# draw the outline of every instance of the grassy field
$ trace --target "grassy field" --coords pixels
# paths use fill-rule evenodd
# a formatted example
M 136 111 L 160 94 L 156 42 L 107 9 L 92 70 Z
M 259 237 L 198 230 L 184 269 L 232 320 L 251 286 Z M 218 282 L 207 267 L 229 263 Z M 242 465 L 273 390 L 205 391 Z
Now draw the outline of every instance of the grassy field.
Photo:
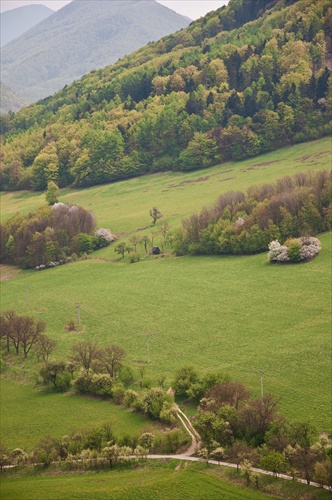
M 324 138 L 313 142 L 293 146 L 239 162 L 233 162 L 198 171 L 186 173 L 176 172 L 160 173 L 82 190 L 62 189 L 59 200 L 66 203 L 79 204 L 96 215 L 99 226 L 109 228 L 117 234 L 135 231 L 150 224 L 149 209 L 156 205 L 173 227 L 179 225 L 182 218 L 199 211 L 203 206 L 213 204 L 219 195 L 230 190 L 244 191 L 252 185 L 272 182 L 280 177 L 310 170 L 330 169 L 331 165 L 331 138 Z M 1 193 L 1 218 L 4 220 L 18 211 L 27 213 L 46 203 L 44 193 L 17 192 L 15 193 Z
M 259 476 L 259 491 L 251 487 L 244 486 L 244 479 L 231 470 L 201 463 L 181 462 L 175 460 L 165 461 L 150 461 L 132 467 L 108 472 L 97 472 L 91 471 L 85 474 L 72 472 L 57 478 L 59 471 L 54 470 L 40 476 L 21 477 L 3 478 L 1 482 L 1 499 L 6 500 L 56 500 L 63 498 L 74 500 L 84 499 L 99 500 L 136 500 L 140 498 L 147 500 L 186 500 L 190 498 L 197 500 L 212 500 L 216 499 L 239 500 L 257 500 L 283 498 L 309 498 L 313 500 L 323 500 L 331 497 L 329 492 L 294 482 L 281 480 L 266 476 Z
M 111 422 L 116 437 L 141 435 L 146 429 L 153 430 L 154 424 L 143 416 L 133 413 L 128 410 L 105 401 L 100 401 L 78 396 L 46 392 L 37 392 L 28 387 L 2 378 L 1 383 L 1 430 L 2 438 L 10 450 L 19 446 L 26 450 L 33 448 L 43 436 L 50 435 L 54 437 L 61 437 L 73 431 L 79 431 L 89 427 L 97 427 Z M 18 427 L 12 423 L 17 422 Z
M 145 260 L 135 264 L 116 264 L 96 259 L 87 260 L 38 273 L 31 271 L 18 278 L 2 283 L 2 310 L 14 307 L 19 314 L 28 313 L 47 322 L 47 333 L 58 341 L 58 357 L 65 356 L 70 346 L 79 339 L 97 339 L 101 344 L 118 343 L 126 349 L 129 363 L 137 370 L 141 366 L 146 366 L 146 375 L 155 379 L 163 373 L 170 384 L 177 367 L 190 363 L 202 371 L 221 369 L 247 384 L 258 396 L 260 384 L 259 372 L 264 371 L 264 390 L 282 397 L 281 409 L 290 419 L 309 418 L 323 431 L 330 431 L 329 395 L 330 389 L 330 288 L 331 238 L 329 233 L 321 236 L 322 250 L 316 259 L 306 264 L 280 266 L 267 264 L 266 254 L 242 257 L 188 257 Z M 64 327 L 76 313 L 76 302 L 81 302 L 82 333 L 70 333 Z M 146 336 L 150 334 L 150 352 L 151 364 L 147 364 Z M 34 368 L 34 359 L 26 362 L 26 370 Z M 29 283 L 27 303 L 26 283 Z
M 221 369 L 248 385 L 256 396 L 260 394 L 260 372 L 263 372 L 264 391 L 281 397 L 281 411 L 292 420 L 309 418 L 321 431 L 332 432 L 329 409 L 330 378 L 331 308 L 331 234 L 320 235 L 322 246 L 321 254 L 311 263 L 287 266 L 268 265 L 266 254 L 241 257 L 184 257 L 148 258 L 136 264 L 129 264 L 128 259 L 116 260 L 113 246 L 103 249 L 87 260 L 38 273 L 34 271 L 12 272 L 8 266 L 3 266 L 4 280 L 1 284 L 1 310 L 15 309 L 18 314 L 30 314 L 47 322 L 47 334 L 58 341 L 56 357 L 65 357 L 71 345 L 80 339 L 97 339 L 101 344 L 118 343 L 128 352 L 127 360 L 137 373 L 143 365 L 147 376 L 155 380 L 165 374 L 167 384 L 171 384 L 176 369 L 189 363 L 202 372 Z M 157 205 L 174 228 L 183 217 L 200 210 L 203 205 L 213 203 L 217 196 L 228 190 L 243 190 L 256 183 L 272 182 L 285 174 L 329 167 L 330 138 L 321 140 L 288 148 L 253 159 L 197 172 L 157 174 L 80 191 L 63 190 L 60 199 L 65 202 L 78 203 L 96 213 L 100 226 L 109 227 L 116 233 L 130 233 L 150 224 L 148 212 L 151 205 Z M 29 433 L 22 422 L 37 421 L 41 406 L 54 402 L 55 413 L 64 416 L 52 422 L 52 432 L 59 434 L 67 432 L 73 420 L 71 413 L 64 410 L 70 404 L 77 413 L 82 400 L 61 395 L 42 395 L 6 380 L 2 390 L 2 433 L 16 446 L 21 446 Z M 36 193 L 6 193 L 1 195 L 1 214 L 4 219 L 17 211 L 30 211 L 44 203 L 44 195 Z M 32 357 L 6 368 L 5 376 L 26 383 L 28 374 L 36 369 L 36 360 Z M 92 414 L 86 419 L 81 415 L 83 424 L 107 414 L 110 404 L 84 400 Z M 77 318 L 77 302 L 81 303 L 82 331 L 72 333 L 64 329 L 70 318 Z M 50 421 L 43 417 L 35 436 L 50 433 Z M 149 339 L 151 363 L 147 364 L 147 335 Z M 26 416 L 19 408 L 30 399 Z M 119 420 L 127 411 L 117 408 Z M 127 422 L 124 418 L 125 428 L 137 425 Z

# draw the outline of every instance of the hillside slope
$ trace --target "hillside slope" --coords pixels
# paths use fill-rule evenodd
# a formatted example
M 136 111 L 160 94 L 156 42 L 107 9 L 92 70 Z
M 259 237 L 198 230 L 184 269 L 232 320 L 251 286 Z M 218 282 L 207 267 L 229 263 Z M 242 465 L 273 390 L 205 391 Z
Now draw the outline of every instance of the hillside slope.
M 14 112 L 19 110 L 27 104 L 21 97 L 11 91 L 12 90 L 0 81 L 0 98 L 1 96 L 0 105 L 0 115 L 1 115 L 10 111 Z
M 188 28 L 145 47 L 105 69 L 91 72 L 53 96 L 24 109 L 18 115 L 2 117 L 4 139 L 1 184 L 4 190 L 26 189 L 43 190 L 50 179 L 62 186 L 86 187 L 158 171 L 173 170 L 189 171 L 231 160 L 240 160 L 290 144 L 312 140 L 329 134 L 332 104 L 332 82 L 328 47 L 331 43 L 330 0 L 274 0 L 270 2 L 251 0 L 231 0 L 228 5 L 192 23 Z
M 76 0 L 61 9 L 29 32 L 5 47 L 2 52 L 1 70 L 3 79 L 30 102 L 52 94 L 57 90 L 88 72 L 113 63 L 121 57 L 152 41 L 174 32 L 188 25 L 190 20 L 151 0 L 116 0 L 112 1 L 96 0 Z
M 29 5 L 9 10 L 0 14 L 1 36 L 1 47 L 9 43 L 20 36 L 31 28 L 39 23 L 54 13 L 53 10 L 43 5 L 39 5 Z

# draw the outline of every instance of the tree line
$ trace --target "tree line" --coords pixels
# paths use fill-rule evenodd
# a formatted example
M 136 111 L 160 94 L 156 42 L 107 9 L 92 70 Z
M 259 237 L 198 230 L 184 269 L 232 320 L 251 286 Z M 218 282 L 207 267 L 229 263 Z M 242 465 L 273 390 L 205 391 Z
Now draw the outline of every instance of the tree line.
M 266 251 L 270 242 L 277 240 L 284 242 L 290 238 L 305 237 L 329 230 L 331 222 L 331 174 L 327 171 L 299 173 L 292 177 L 286 176 L 278 180 L 273 184 L 249 187 L 247 194 L 240 192 L 229 192 L 222 195 L 212 207 L 206 207 L 198 214 L 193 215 L 182 221 L 182 226 L 173 237 L 173 247 L 176 253 L 197 255 L 210 254 L 249 254 Z M 298 253 L 302 245 L 297 241 Z
M 29 189 L 44 190 L 50 180 L 61 186 L 84 187 L 136 176 L 151 172 L 170 170 L 186 171 L 203 168 L 228 160 L 239 160 L 282 147 L 287 144 L 307 141 L 330 134 L 332 87 L 331 71 L 326 64 L 326 40 L 331 35 L 328 0 L 304 0 L 293 2 L 253 2 L 250 14 L 246 2 L 231 0 L 226 8 L 212 13 L 176 34 L 148 46 L 110 67 L 93 72 L 51 97 L 2 118 L 3 150 L 0 183 L 3 190 Z
M 26 215 L 18 213 L 1 224 L 0 229 L 1 262 L 18 265 L 25 268 L 33 268 L 42 269 L 69 262 L 86 253 L 88 254 L 98 249 L 106 246 L 116 239 L 109 230 L 100 228 L 96 232 L 96 221 L 93 214 L 81 207 L 74 205 L 66 205 L 62 203 L 56 203 L 51 206 L 44 206 Z

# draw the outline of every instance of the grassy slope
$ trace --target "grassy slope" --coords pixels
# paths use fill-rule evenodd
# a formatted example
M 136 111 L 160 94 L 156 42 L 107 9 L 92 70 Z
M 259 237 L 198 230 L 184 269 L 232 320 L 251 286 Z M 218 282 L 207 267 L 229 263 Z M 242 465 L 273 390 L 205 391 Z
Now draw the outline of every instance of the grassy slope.
M 328 491 L 291 481 L 287 481 L 268 476 L 259 476 L 259 492 L 252 484 L 251 487 L 244 486 L 245 481 L 243 477 L 237 474 L 235 470 L 198 463 L 187 462 L 150 460 L 137 464 L 128 470 L 126 467 L 109 472 L 90 472 L 85 474 L 72 472 L 57 478 L 59 471 L 53 470 L 46 473 L 39 471 L 40 476 L 34 477 L 20 477 L 20 472 L 7 471 L 5 475 L 16 476 L 2 479 L 1 490 L 4 499 L 19 500 L 56 500 L 60 498 L 101 500 L 105 499 L 134 500 L 141 497 L 145 500 L 166 500 L 194 498 L 196 500 L 216 499 L 239 500 L 257 500 L 283 498 L 308 498 L 318 500 L 328 499 L 330 495 Z
M 219 165 L 208 169 L 186 173 L 174 172 L 160 173 L 83 190 L 61 189 L 60 201 L 67 203 L 76 203 L 94 212 L 100 227 L 110 227 L 114 233 L 129 232 L 148 225 L 150 221 L 148 213 L 152 206 L 157 205 L 172 226 L 179 225 L 182 218 L 198 211 L 205 205 L 214 203 L 219 195 L 230 190 L 245 190 L 252 185 L 273 182 L 276 178 L 304 171 L 330 168 L 331 138 L 325 138 L 312 142 L 293 146 L 243 161 Z M 1 216 L 3 220 L 18 211 L 26 213 L 46 203 L 44 194 L 27 192 L 17 192 L 15 193 L 1 193 Z
M 125 346 L 130 361 L 137 370 L 144 364 L 148 376 L 155 377 L 165 373 L 169 384 L 177 367 L 190 363 L 202 370 L 215 369 L 228 370 L 233 377 L 239 378 L 259 394 L 259 371 L 264 370 L 264 390 L 282 396 L 282 411 L 292 419 L 309 418 L 322 430 L 331 430 L 328 410 L 330 327 L 330 262 L 331 240 L 329 235 L 323 235 L 323 251 L 313 262 L 294 266 L 269 266 L 264 255 L 245 257 L 230 257 L 149 259 L 134 265 L 121 262 L 112 264 L 107 260 L 115 256 L 112 246 L 99 252 L 94 259 L 39 273 L 31 271 L 2 284 L 1 309 L 15 308 L 18 313 L 29 313 L 47 322 L 49 335 L 58 340 L 58 357 L 66 354 L 70 345 L 78 339 L 95 338 L 105 343 L 115 342 Z M 149 223 L 147 210 L 156 203 L 174 227 L 183 217 L 214 201 L 218 195 L 230 189 L 244 189 L 255 183 L 270 182 L 287 173 L 329 167 L 330 140 L 324 139 L 309 144 L 299 145 L 244 162 L 186 174 L 174 173 L 154 175 L 80 191 L 63 191 L 60 200 L 79 203 L 97 214 L 101 226 L 111 227 L 114 232 L 130 232 Z M 44 203 L 44 196 L 36 193 L 2 193 L 2 214 L 4 218 L 18 210 L 29 211 Z M 83 331 L 79 335 L 68 333 L 64 328 L 70 317 L 75 317 L 77 301 L 82 302 Z M 150 334 L 151 365 L 147 366 L 146 335 Z M 3 390 L 4 409 L 8 416 L 13 411 Z M 19 423 L 16 428 L 17 447 L 27 432 L 21 432 Z M 72 420 L 68 413 L 68 424 L 59 424 L 58 433 L 66 432 Z M 25 363 L 25 372 L 35 368 L 32 358 Z M 7 420 L 2 432 L 8 433 L 12 424 Z M 29 281 L 29 304 L 26 303 L 26 285 Z M 48 433 L 47 423 L 41 433 Z M 19 410 L 13 409 L 19 420 Z M 220 183 L 232 175 L 233 179 Z M 14 386 L 13 394 L 20 390 Z
M 200 464 L 188 464 L 188 467 L 181 465 L 177 462 L 171 462 L 160 467 L 156 464 L 149 467 L 144 467 L 134 471 L 120 471 L 104 473 L 54 477 L 46 477 L 15 479 L 3 479 L 1 489 L 3 496 L 12 500 L 56 500 L 60 498 L 100 500 L 104 499 L 135 500 L 140 497 L 146 500 L 152 500 L 183 499 L 187 498 L 204 499 L 215 499 L 226 498 L 230 500 L 241 500 L 273 498 L 260 493 L 236 488 L 221 481 L 207 470 L 206 465 Z
M 138 366 L 146 363 L 146 334 L 151 334 L 150 344 L 151 360 L 147 373 L 154 377 L 164 373 L 170 383 L 175 370 L 181 365 L 191 363 L 202 370 L 215 369 L 228 370 L 232 376 L 239 378 L 259 393 L 259 370 L 265 370 L 264 389 L 283 397 L 282 410 L 291 418 L 310 418 L 323 430 L 330 430 L 328 394 L 329 390 L 330 300 L 330 275 L 331 239 L 329 234 L 321 236 L 323 248 L 320 255 L 311 263 L 289 266 L 268 265 L 265 254 L 247 257 L 215 257 L 195 258 L 189 257 L 149 260 L 134 264 L 113 264 L 99 260 L 89 260 L 38 273 L 32 272 L 3 284 L 2 309 L 14 307 L 20 313 L 30 313 L 46 321 L 49 334 L 59 342 L 58 355 L 66 353 L 70 345 L 78 339 L 95 338 L 104 343 L 118 343 L 124 346 L 132 363 Z M 66 332 L 64 325 L 74 313 L 77 300 L 83 302 L 81 316 L 84 332 L 78 335 Z M 28 307 L 26 304 L 25 282 L 31 282 Z
M 2 438 L 9 448 L 21 447 L 25 449 L 32 449 L 43 436 L 48 435 L 60 437 L 74 431 L 84 430 L 86 426 L 95 427 L 111 422 L 115 436 L 120 437 L 127 435 L 134 436 L 139 435 L 147 429 L 154 429 L 153 423 L 145 417 L 131 412 L 106 401 L 100 401 L 78 396 L 44 392 L 36 392 L 30 388 L 2 378 L 1 383 L 1 428 Z M 17 421 L 18 426 L 12 424 Z

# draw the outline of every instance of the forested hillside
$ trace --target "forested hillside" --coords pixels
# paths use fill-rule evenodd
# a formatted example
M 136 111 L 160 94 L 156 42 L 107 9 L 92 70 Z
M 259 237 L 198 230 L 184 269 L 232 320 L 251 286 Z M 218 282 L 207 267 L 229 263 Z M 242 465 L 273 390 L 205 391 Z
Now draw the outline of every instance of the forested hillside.
M 28 189 L 43 190 L 51 179 L 63 186 L 84 187 L 163 170 L 194 170 L 232 159 L 240 159 L 282 147 L 290 143 L 314 139 L 330 133 L 332 86 L 330 58 L 332 9 L 329 0 L 274 0 L 270 2 L 249 0 L 230 0 L 228 5 L 191 24 L 188 28 L 147 46 L 106 69 L 93 72 L 49 98 L 40 101 L 16 114 L 12 113 L 2 118 L 3 137 L 1 183 L 3 190 Z

